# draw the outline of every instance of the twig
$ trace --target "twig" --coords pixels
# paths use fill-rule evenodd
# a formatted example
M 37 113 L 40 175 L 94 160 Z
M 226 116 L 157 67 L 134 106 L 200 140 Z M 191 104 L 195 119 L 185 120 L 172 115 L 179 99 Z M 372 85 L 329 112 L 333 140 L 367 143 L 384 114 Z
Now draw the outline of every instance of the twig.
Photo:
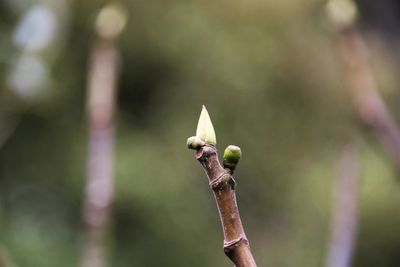
M 216 148 L 212 146 L 204 146 L 197 151 L 196 158 L 202 165 L 208 177 L 218 208 L 224 235 L 224 252 L 232 261 L 237 267 L 254 267 L 256 264 L 250 249 L 249 243 L 244 231 L 239 212 L 236 201 L 235 186 L 235 181 L 230 172 L 222 167 L 219 162 Z
M 339 171 L 335 180 L 334 193 L 334 197 L 333 201 L 334 205 L 334 210 L 332 228 L 332 235 L 331 239 L 327 267 L 350 267 L 351 265 L 358 220 L 357 216 L 358 186 L 359 166 L 356 151 L 355 144 L 348 144 L 345 148 L 340 157 L 340 161 L 338 167 Z
M 197 135 L 188 139 L 188 147 L 197 150 L 196 157 L 203 167 L 208 177 L 210 186 L 213 192 L 219 212 L 221 222 L 224 236 L 224 252 L 237 267 L 257 267 L 250 248 L 249 243 L 244 231 L 239 212 L 236 200 L 235 187 L 236 183 L 232 175 L 241 156 L 240 148 L 236 146 L 228 146 L 224 153 L 223 168 L 218 159 L 217 149 L 215 148 L 216 140 L 214 130 L 207 111 L 203 105 L 203 108 L 197 130 Z

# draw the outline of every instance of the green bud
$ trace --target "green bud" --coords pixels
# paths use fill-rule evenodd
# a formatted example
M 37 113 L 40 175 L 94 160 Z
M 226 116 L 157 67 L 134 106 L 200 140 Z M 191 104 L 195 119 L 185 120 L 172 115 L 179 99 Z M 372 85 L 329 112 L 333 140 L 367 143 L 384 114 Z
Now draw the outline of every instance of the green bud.
M 200 139 L 200 138 L 196 136 L 192 136 L 187 139 L 187 147 L 190 149 L 197 149 L 205 145 L 205 142 Z
M 196 132 L 196 136 L 206 143 L 212 145 L 216 145 L 216 137 L 213 125 L 212 124 L 210 117 L 204 105 L 203 105 L 201 113 L 199 119 Z
M 232 170 L 233 171 L 236 167 L 242 155 L 240 147 L 234 145 L 230 145 L 225 149 L 223 157 L 223 164 L 225 168 L 228 168 Z

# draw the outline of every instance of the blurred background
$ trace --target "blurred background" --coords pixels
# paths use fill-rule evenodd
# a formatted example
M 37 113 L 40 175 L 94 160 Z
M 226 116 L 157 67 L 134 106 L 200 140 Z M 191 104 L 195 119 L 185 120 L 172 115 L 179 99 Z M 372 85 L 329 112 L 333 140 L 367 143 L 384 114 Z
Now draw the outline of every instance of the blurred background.
M 230 144 L 240 145 L 244 156 L 236 172 L 237 196 L 243 223 L 259 266 L 325 266 L 328 256 L 333 225 L 335 179 L 340 171 L 340 160 L 343 150 L 350 143 L 355 146 L 359 168 L 358 187 L 356 192 L 358 222 L 352 266 L 400 266 L 400 202 L 399 169 L 369 127 L 362 124 L 357 117 L 345 78 L 345 71 L 337 44 L 337 33 L 326 18 L 324 0 L 274 1 L 223 1 L 154 1 L 122 0 L 117 3 L 126 20 L 118 37 L 105 40 L 119 58 L 115 72 L 117 93 L 114 120 L 115 134 L 107 137 L 114 140 L 114 200 L 104 240 L 110 266 L 232 266 L 222 249 L 223 237 L 216 207 L 205 175 L 193 152 L 185 147 L 187 137 L 194 135 L 201 106 L 206 105 L 214 124 L 220 151 Z M 97 16 L 110 1 L 38 0 L 2 0 L 0 4 L 0 215 L 0 266 L 67 267 L 80 266 L 86 235 L 84 213 L 91 124 L 87 114 L 89 74 L 96 43 L 104 41 L 94 27 Z M 382 97 L 395 120 L 400 119 L 399 39 L 400 5 L 396 0 L 374 1 L 360 1 L 358 25 L 369 51 L 369 63 Z

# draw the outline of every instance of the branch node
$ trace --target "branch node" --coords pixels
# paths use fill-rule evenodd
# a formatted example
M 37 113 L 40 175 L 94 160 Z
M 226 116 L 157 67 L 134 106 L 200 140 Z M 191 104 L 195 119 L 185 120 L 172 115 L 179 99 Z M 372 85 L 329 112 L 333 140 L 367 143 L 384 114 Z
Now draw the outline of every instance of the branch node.
M 216 154 L 216 150 L 214 146 L 207 145 L 200 147 L 197 151 L 196 155 L 196 159 L 200 161 L 206 161 L 208 157 L 209 157 L 214 154 Z
M 225 172 L 216 179 L 213 180 L 209 183 L 210 187 L 213 191 L 217 191 L 222 190 L 228 186 L 229 186 L 230 189 L 233 190 L 235 189 L 236 183 L 233 177 L 229 172 Z
M 224 252 L 228 257 L 235 249 L 235 248 L 239 247 L 241 244 L 245 244 L 247 247 L 249 244 L 249 243 L 246 237 L 241 236 L 241 237 L 238 238 L 230 241 L 224 241 Z

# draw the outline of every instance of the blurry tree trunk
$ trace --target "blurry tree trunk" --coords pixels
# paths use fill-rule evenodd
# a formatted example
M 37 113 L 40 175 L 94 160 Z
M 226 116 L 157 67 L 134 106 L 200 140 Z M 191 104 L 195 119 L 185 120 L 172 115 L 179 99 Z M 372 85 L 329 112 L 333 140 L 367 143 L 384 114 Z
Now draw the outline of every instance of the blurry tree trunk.
M 334 205 L 333 210 L 332 233 L 330 244 L 327 267 L 350 267 L 351 265 L 357 228 L 358 218 L 357 206 L 359 186 L 358 185 L 359 167 L 355 144 L 348 144 L 340 156 L 337 176 L 334 182 L 334 196 L 333 201 Z
M 89 151 L 86 196 L 84 211 L 84 218 L 87 233 L 82 265 L 84 267 L 106 267 L 106 238 L 107 228 L 110 218 L 112 199 L 113 201 L 113 163 L 114 159 L 113 155 L 114 143 L 114 116 L 116 87 L 117 65 L 117 52 L 112 42 L 98 38 L 95 42 L 92 50 L 91 61 L 89 69 L 88 101 L 89 129 Z
M 86 241 L 83 253 L 82 267 L 108 267 L 106 243 L 107 230 L 110 220 L 114 188 L 113 184 L 114 144 L 114 118 L 116 91 L 116 83 L 118 75 L 118 53 L 115 41 L 123 29 L 126 21 L 126 15 L 121 7 L 111 3 L 102 9 L 97 16 L 96 25 L 96 37 L 92 48 L 89 69 L 87 106 L 89 125 L 89 151 L 86 196 L 84 211 L 84 219 L 86 226 Z

